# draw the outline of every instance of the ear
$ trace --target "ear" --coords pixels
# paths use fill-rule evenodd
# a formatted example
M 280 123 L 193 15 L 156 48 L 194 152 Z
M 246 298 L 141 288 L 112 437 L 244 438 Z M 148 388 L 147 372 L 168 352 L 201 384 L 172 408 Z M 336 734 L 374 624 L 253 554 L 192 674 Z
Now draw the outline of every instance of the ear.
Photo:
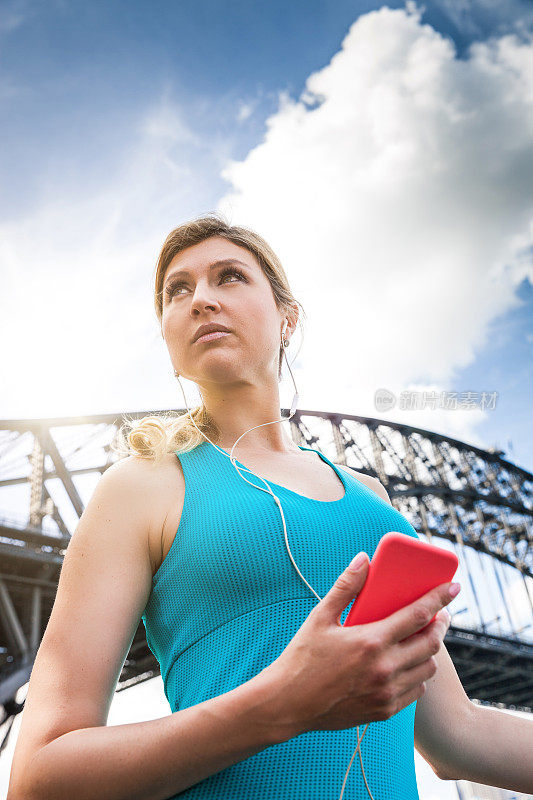
M 286 317 L 288 321 L 288 326 L 286 332 L 288 332 L 292 335 L 296 327 L 299 317 L 299 309 L 297 304 L 293 303 L 286 313 Z

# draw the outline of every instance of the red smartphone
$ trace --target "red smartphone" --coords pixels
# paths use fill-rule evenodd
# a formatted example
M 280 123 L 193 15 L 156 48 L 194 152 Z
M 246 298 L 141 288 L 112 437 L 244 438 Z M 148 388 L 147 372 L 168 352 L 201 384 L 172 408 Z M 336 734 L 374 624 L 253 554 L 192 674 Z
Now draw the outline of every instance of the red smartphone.
M 380 539 L 369 565 L 367 578 L 360 592 L 355 599 L 345 621 L 344 626 L 374 622 L 389 616 L 403 607 L 410 604 L 435 587 L 452 580 L 459 563 L 457 556 L 452 552 L 399 532 L 389 532 Z M 417 632 L 418 634 L 436 619 L 436 613 L 428 624 Z

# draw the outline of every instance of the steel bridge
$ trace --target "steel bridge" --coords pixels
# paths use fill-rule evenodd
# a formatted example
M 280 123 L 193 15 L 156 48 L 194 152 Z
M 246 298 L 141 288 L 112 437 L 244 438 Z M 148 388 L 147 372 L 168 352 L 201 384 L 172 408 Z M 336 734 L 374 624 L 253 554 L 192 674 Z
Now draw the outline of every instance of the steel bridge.
M 427 540 L 457 553 L 461 567 L 455 577 L 463 584 L 461 594 L 447 606 L 453 620 L 444 641 L 468 696 L 475 701 L 530 712 L 533 707 L 533 552 L 532 547 L 533 475 L 504 459 L 502 451 L 487 451 L 430 431 L 378 419 L 337 413 L 298 410 L 289 423 L 294 442 L 320 450 L 334 462 L 380 479 L 395 506 Z M 122 413 L 82 417 L 0 421 L 0 704 L 3 708 L 4 746 L 14 719 L 25 703 L 17 700 L 18 690 L 28 682 L 36 654 L 51 613 L 64 554 L 85 504 L 101 474 L 118 458 L 110 447 L 123 421 Z M 118 678 L 116 692 L 159 674 L 159 666 L 148 646 L 141 620 Z M 139 411 L 126 414 L 132 419 L 168 411 Z

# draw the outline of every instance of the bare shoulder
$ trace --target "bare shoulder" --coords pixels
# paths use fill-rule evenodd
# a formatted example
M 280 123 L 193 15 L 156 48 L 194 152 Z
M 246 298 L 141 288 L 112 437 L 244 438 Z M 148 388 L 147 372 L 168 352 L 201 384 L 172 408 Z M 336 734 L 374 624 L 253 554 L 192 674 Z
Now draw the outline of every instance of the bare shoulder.
M 122 493 L 125 498 L 142 498 L 143 517 L 145 516 L 149 550 L 153 576 L 157 570 L 165 552 L 167 540 L 176 533 L 182 513 L 185 493 L 185 481 L 180 461 L 174 453 L 167 453 L 159 463 L 136 455 L 128 456 L 121 459 L 108 468 L 102 477 L 101 482 L 106 480 L 117 497 Z
M 357 471 L 346 465 L 339 465 L 344 469 L 356 477 L 365 485 L 372 490 L 385 501 L 392 505 L 390 499 L 386 490 L 379 480 L 373 477 Z
M 136 455 L 127 456 L 118 460 L 105 470 L 99 483 L 101 485 L 117 496 L 142 496 L 143 506 L 148 509 L 159 508 L 161 495 L 170 485 L 174 487 L 183 483 L 183 476 L 179 461 L 173 453 L 168 453 L 159 464 L 147 458 Z

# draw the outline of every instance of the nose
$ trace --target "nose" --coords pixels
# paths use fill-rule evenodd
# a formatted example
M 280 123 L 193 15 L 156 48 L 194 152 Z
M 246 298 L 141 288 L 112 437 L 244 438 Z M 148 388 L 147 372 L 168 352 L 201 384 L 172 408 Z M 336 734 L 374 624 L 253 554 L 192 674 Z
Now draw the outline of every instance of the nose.
M 191 315 L 196 316 L 207 309 L 213 311 L 220 308 L 218 301 L 213 295 L 209 284 L 204 285 L 200 282 L 198 282 L 194 292 L 191 304 Z

